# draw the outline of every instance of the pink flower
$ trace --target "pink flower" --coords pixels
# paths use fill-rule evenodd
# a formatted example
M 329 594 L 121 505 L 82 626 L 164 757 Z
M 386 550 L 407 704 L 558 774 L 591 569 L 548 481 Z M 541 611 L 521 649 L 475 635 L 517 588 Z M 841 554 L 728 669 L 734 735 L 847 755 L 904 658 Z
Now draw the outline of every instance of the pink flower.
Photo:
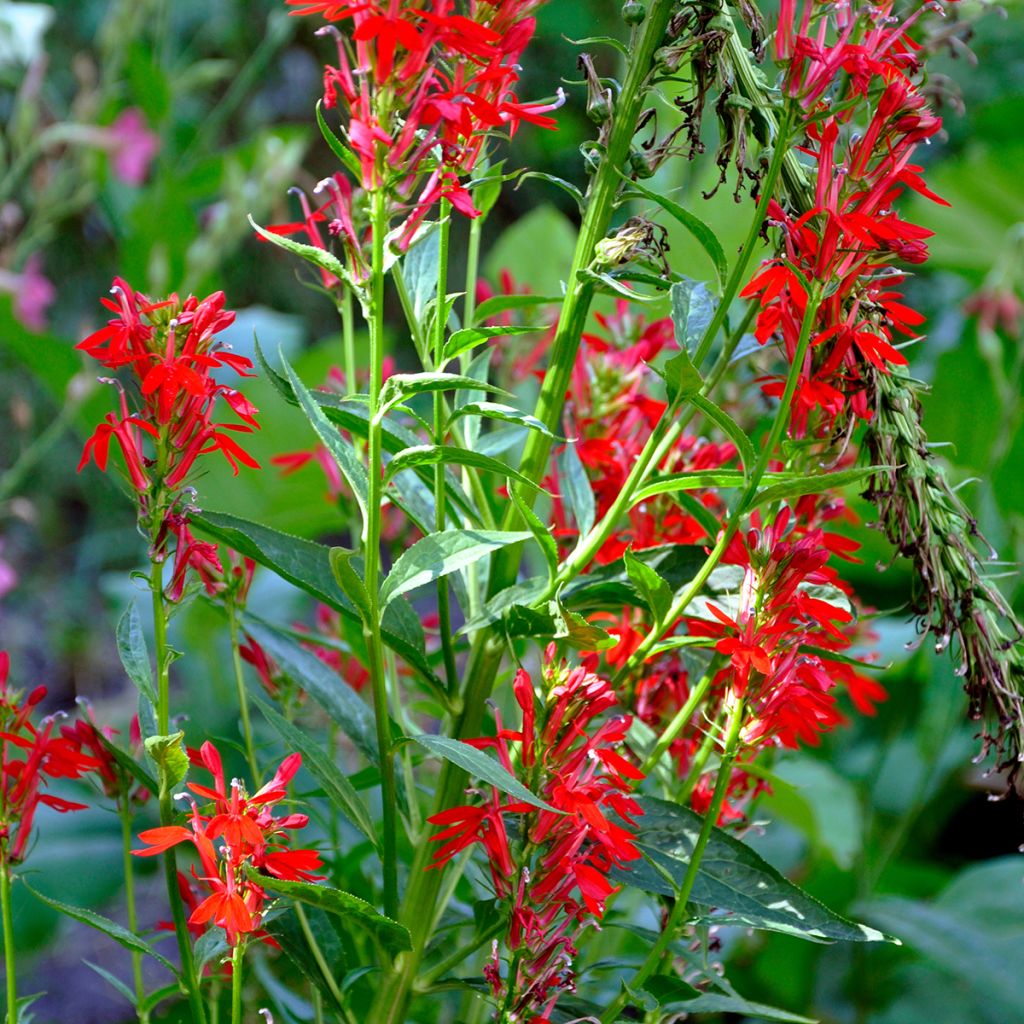
M 139 186 L 144 183 L 148 175 L 150 164 L 160 148 L 160 137 L 148 130 L 143 112 L 135 107 L 124 110 L 110 126 L 109 133 L 114 174 L 120 180 L 130 185 Z

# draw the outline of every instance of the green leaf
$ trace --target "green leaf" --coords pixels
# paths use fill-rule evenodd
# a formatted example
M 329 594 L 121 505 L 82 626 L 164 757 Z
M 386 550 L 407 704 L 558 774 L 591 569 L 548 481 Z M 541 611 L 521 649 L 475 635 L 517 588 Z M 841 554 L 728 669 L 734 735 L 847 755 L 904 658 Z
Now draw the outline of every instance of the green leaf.
M 309 693 L 370 762 L 379 766 L 379 756 L 373 715 L 367 704 L 342 681 L 335 672 L 313 653 L 274 627 L 247 613 L 244 622 L 244 629 L 265 651 L 272 660 L 299 686 Z
M 345 921 L 355 923 L 370 932 L 389 953 L 395 954 L 411 949 L 411 938 L 406 928 L 397 922 L 379 913 L 371 904 L 352 894 L 326 885 L 278 879 L 251 871 L 251 876 L 263 888 L 276 894 L 316 907 Z
M 556 296 L 525 294 L 500 295 L 489 298 L 480 303 L 476 310 L 476 322 L 481 322 L 507 311 L 547 305 L 561 305 L 564 296 Z
M 110 985 L 134 1007 L 138 1005 L 134 992 L 122 981 L 104 968 L 88 960 L 83 958 L 82 962 Z
M 533 537 L 537 541 L 548 567 L 549 579 L 553 580 L 558 573 L 560 558 L 557 542 L 552 535 L 551 530 L 536 514 L 528 503 L 519 493 L 515 486 L 509 486 L 509 494 L 518 512 Z
M 541 598 L 548 589 L 549 577 L 534 576 L 505 588 L 489 599 L 473 619 L 465 623 L 459 631 L 460 635 L 467 635 L 496 621 L 514 606 L 528 606 Z
M 246 215 L 249 223 L 260 237 L 282 249 L 299 256 L 343 281 L 356 293 L 360 292 L 360 285 L 351 276 L 343 264 L 329 251 L 309 244 L 297 242 L 288 237 L 268 231 L 256 223 L 250 215 Z
M 327 1006 L 334 1008 L 337 1013 L 340 1009 L 317 961 L 316 953 L 311 946 L 294 908 L 289 908 L 282 913 L 272 916 L 266 924 L 266 930 L 279 944 L 287 957 L 322 994 Z M 346 963 L 345 953 L 338 935 L 326 914 L 317 907 L 308 907 L 305 911 L 306 920 L 315 942 L 333 977 L 339 978 L 345 973 Z
M 349 442 L 341 436 L 336 426 L 330 422 L 285 358 L 282 351 L 279 356 L 292 390 L 299 404 L 321 441 L 327 448 L 352 491 L 358 505 L 363 522 L 367 521 L 368 483 L 366 470 Z
M 594 526 L 596 515 L 596 502 L 590 482 L 575 443 L 565 445 L 559 461 L 559 480 L 567 508 L 571 512 L 581 538 L 586 537 Z
M 334 155 L 354 174 L 358 177 L 362 174 L 360 162 L 353 151 L 335 134 L 328 124 L 324 115 L 322 107 L 322 100 L 318 100 L 316 107 L 316 116 L 318 125 L 324 138 Z
M 283 578 L 334 609 L 353 622 L 362 624 L 357 610 L 335 581 L 330 564 L 330 549 L 326 546 L 288 534 L 224 513 L 204 511 L 191 515 L 190 520 L 197 528 L 229 545 L 240 553 L 271 569 Z M 431 668 L 424 651 L 422 632 L 414 633 L 404 625 L 400 615 L 389 609 L 384 616 L 382 635 L 384 642 L 433 686 L 443 687 Z
M 554 435 L 541 420 L 531 414 L 525 413 L 511 406 L 499 403 L 489 402 L 473 402 L 456 409 L 449 418 L 449 425 L 461 417 L 472 416 L 479 416 L 520 425 L 554 439 Z
M 749 438 L 732 417 L 717 405 L 701 394 L 688 395 L 687 400 L 697 407 L 704 415 L 718 426 L 733 442 L 737 447 L 745 472 L 749 472 L 757 461 L 756 453 L 752 443 Z
M 719 289 L 723 289 L 728 273 L 728 263 L 723 247 L 712 229 L 702 220 L 679 204 L 665 196 L 655 192 L 636 181 L 627 179 L 629 187 L 657 204 L 668 213 L 692 235 L 701 246 L 710 259 L 716 275 Z
M 335 580 L 356 608 L 365 624 L 369 624 L 371 620 L 371 606 L 369 596 L 363 579 L 353 566 L 352 561 L 357 552 L 340 546 L 330 548 L 329 561 Z
M 490 338 L 536 333 L 547 328 L 541 326 L 492 326 L 463 328 L 452 333 L 445 344 L 442 356 L 442 364 L 446 364 Z
M 651 566 L 637 558 L 630 547 L 624 553 L 624 564 L 629 578 L 642 596 L 651 610 L 657 622 L 663 622 L 672 603 L 673 593 L 666 581 Z
M 815 942 L 848 941 L 894 941 L 876 929 L 843 918 L 788 881 L 748 846 L 717 827 L 713 830 L 699 869 L 691 897 L 700 920 L 721 924 L 732 924 L 785 933 Z M 614 880 L 653 893 L 673 897 L 687 870 L 690 856 L 703 823 L 702 817 L 686 807 L 652 797 L 638 798 L 643 810 L 637 844 L 647 860 L 635 863 L 631 870 L 612 870 Z
M 152 668 L 139 615 L 134 602 L 131 602 L 118 622 L 116 629 L 116 641 L 119 657 L 127 675 L 140 692 L 155 706 L 157 698 L 153 683 Z
M 583 194 L 579 188 L 567 181 L 553 174 L 536 171 L 527 171 L 520 176 L 520 182 L 532 178 L 542 180 L 556 186 L 568 194 L 575 202 L 579 210 L 583 212 L 585 206 Z
M 434 755 L 453 763 L 473 777 L 492 786 L 514 799 L 548 811 L 560 812 L 536 796 L 496 761 L 482 751 L 457 739 L 441 736 L 424 734 L 410 737 Z
M 448 530 L 428 535 L 403 552 L 396 560 L 381 587 L 380 599 L 382 607 L 386 607 L 396 597 L 468 566 L 500 548 L 530 539 L 531 533 L 514 531 Z
M 266 701 L 254 696 L 252 698 L 268 721 L 283 739 L 287 747 L 302 754 L 304 766 L 319 782 L 332 806 L 342 812 L 377 848 L 378 842 L 373 822 L 367 807 L 348 779 L 324 751 L 318 741 L 285 719 Z
M 115 761 L 126 777 L 134 778 L 153 794 L 158 793 L 158 783 L 145 769 L 141 764 L 128 754 L 116 746 L 97 729 L 99 741 L 106 751 Z
M 407 398 L 417 394 L 453 390 L 488 391 L 501 394 L 507 397 L 513 397 L 510 393 L 496 385 L 464 375 L 444 372 L 424 372 L 411 374 L 392 374 L 385 383 L 381 396 L 381 408 L 386 409 Z
M 145 739 L 145 749 L 157 767 L 160 792 L 171 792 L 187 775 L 189 765 L 188 758 L 183 748 L 184 732 L 178 732 L 172 735 L 160 736 L 162 735 L 151 736 Z
M 530 486 L 534 486 L 529 478 L 497 459 L 472 451 L 450 445 L 420 445 L 404 450 L 393 457 L 386 467 L 384 480 L 388 484 L 402 470 L 439 464 L 467 466 L 483 471 L 494 473 Z
M 141 1009 L 145 1012 L 151 1011 L 162 1002 L 170 998 L 180 996 L 181 992 L 180 986 L 176 984 L 172 984 L 159 988 L 148 993 L 139 1005 Z
M 791 1024 L 817 1024 L 817 1020 L 766 1005 L 749 1001 L 734 993 L 700 992 L 680 979 L 657 974 L 645 983 L 645 990 L 656 998 L 663 1013 L 678 1014 L 712 1013 L 717 1014 L 732 1014 L 738 1017 L 748 1017 Z
M 661 371 L 666 383 L 666 390 L 670 401 L 674 403 L 682 398 L 690 399 L 699 394 L 704 384 L 702 376 L 694 365 L 688 352 L 685 348 L 681 348 L 679 352 L 666 361 Z
M 759 506 L 777 501 L 786 501 L 803 495 L 821 493 L 860 482 L 879 471 L 882 467 L 866 466 L 817 474 L 803 475 L 762 488 L 756 493 L 751 502 L 751 507 Z
M 178 972 L 172 963 L 144 940 L 119 924 L 88 909 L 78 907 L 55 900 L 42 894 L 22 878 L 22 883 L 29 892 L 43 903 L 62 914 L 101 932 L 128 950 L 152 957 L 176 976 Z
M 618 644 L 618 640 L 602 628 L 590 622 L 580 614 L 567 608 L 556 600 L 553 604 L 553 615 L 557 615 L 561 622 L 561 626 L 555 634 L 556 638 L 564 639 L 575 649 L 585 652 L 590 652 L 610 649 Z
M 412 303 L 413 318 L 419 324 L 425 323 L 429 306 L 436 301 L 438 282 L 440 247 L 440 233 L 436 230 L 431 230 L 410 246 L 403 260 L 402 269 L 405 285 Z

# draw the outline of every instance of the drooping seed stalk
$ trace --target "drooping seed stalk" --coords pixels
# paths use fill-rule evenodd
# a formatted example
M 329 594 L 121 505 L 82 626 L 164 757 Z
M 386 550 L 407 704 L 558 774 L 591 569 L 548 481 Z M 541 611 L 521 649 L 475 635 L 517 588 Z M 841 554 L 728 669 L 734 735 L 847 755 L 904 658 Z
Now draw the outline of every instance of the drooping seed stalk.
M 379 412 L 383 377 L 384 328 L 384 248 L 387 229 L 386 195 L 379 187 L 371 193 L 372 262 L 368 308 L 370 360 L 368 452 L 368 507 L 365 528 L 364 577 L 368 598 L 369 621 L 364 624 L 363 630 L 367 645 L 378 749 L 380 761 L 383 831 L 383 902 L 386 915 L 395 918 L 398 908 L 397 871 L 397 806 L 394 761 L 392 756 L 386 673 L 381 627 L 381 610 L 379 601 L 383 486 L 382 424 Z
M 643 963 L 630 981 L 630 990 L 640 990 L 644 984 L 657 970 L 670 945 L 687 919 L 688 904 L 704 854 L 725 799 L 733 765 L 740 743 L 740 736 L 745 716 L 745 702 L 738 700 L 731 714 L 713 796 L 690 858 L 685 876 L 675 896 L 675 901 L 667 922 Z M 628 992 L 622 992 L 600 1017 L 601 1024 L 614 1024 L 629 1001 Z

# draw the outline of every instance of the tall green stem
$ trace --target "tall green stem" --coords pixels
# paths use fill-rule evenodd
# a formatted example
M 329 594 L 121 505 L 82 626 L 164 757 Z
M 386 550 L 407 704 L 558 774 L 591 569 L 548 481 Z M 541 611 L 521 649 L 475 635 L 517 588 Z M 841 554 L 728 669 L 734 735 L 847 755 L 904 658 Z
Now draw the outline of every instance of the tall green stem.
M 243 986 L 243 965 L 245 946 L 244 942 L 239 940 L 233 951 L 231 960 L 232 968 L 231 1001 L 231 1024 L 243 1024 L 243 1006 L 242 1002 Z
M 195 969 L 191 941 L 186 922 L 177 881 L 176 848 L 172 847 L 162 855 L 166 887 L 180 955 L 182 980 L 186 988 L 194 1024 L 206 1024 L 205 1010 Z M 152 593 L 156 666 L 157 672 L 157 723 L 158 735 L 166 737 L 170 732 L 169 689 L 169 650 L 167 636 L 167 617 L 163 593 L 163 565 L 154 559 L 151 564 L 150 584 Z M 158 800 L 161 825 L 166 827 L 174 824 L 174 811 L 171 794 L 162 779 Z
M 123 871 L 125 888 L 127 919 L 129 930 L 134 934 L 138 935 L 137 913 L 135 893 L 133 860 L 131 852 L 132 842 L 132 818 L 129 795 L 125 794 L 118 802 L 118 810 L 122 827 L 122 839 Z M 148 1024 L 149 1012 L 141 1008 L 146 995 L 142 969 L 142 953 L 133 949 L 131 957 L 134 987 L 140 1024 Z
M 789 422 L 791 404 L 809 346 L 812 331 L 821 299 L 819 290 L 812 288 L 807 304 L 800 335 L 781 398 L 766 441 L 750 474 L 745 488 L 717 542 L 703 565 L 689 585 L 675 599 L 662 620 L 667 627 L 673 625 L 703 588 L 750 510 L 761 480 Z M 646 659 L 654 645 L 660 640 L 660 628 L 650 632 L 622 666 L 613 683 L 617 683 L 626 678 Z
M 441 371 L 444 351 L 447 318 L 445 314 L 447 290 L 451 213 L 451 203 L 442 198 L 439 213 L 439 250 L 433 345 L 433 360 L 435 370 Z M 436 582 L 440 638 L 449 694 L 456 694 L 458 686 L 457 669 L 452 635 L 449 580 L 446 575 Z M 435 530 L 440 531 L 445 529 L 447 517 L 445 466 L 442 461 L 434 467 Z M 433 395 L 433 441 L 436 446 L 443 446 L 445 437 L 445 403 L 442 391 L 435 391 Z
M 369 306 L 369 331 L 370 353 L 368 458 L 368 505 L 365 529 L 365 582 L 369 605 L 369 621 L 363 624 L 367 646 L 381 774 L 383 833 L 383 901 L 386 915 L 396 917 L 398 908 L 397 873 L 397 807 L 395 774 L 388 707 L 386 672 L 381 631 L 381 611 L 379 602 L 382 483 L 382 426 L 379 414 L 380 398 L 383 382 L 384 318 L 384 242 L 387 229 L 386 196 L 380 188 L 371 193 L 372 243 L 372 259 Z
M 744 702 L 739 700 L 733 710 L 730 719 L 718 775 L 712 799 L 690 858 L 686 873 L 677 893 L 669 918 L 643 963 L 630 982 L 630 990 L 637 991 L 656 972 L 669 946 L 687 920 L 688 904 L 700 867 L 702 859 L 726 796 L 732 768 L 737 752 L 745 714 Z M 614 1024 L 629 1000 L 628 993 L 623 993 L 607 1008 L 600 1018 L 601 1024 Z
M 11 883 L 10 866 L 6 856 L 6 851 L 0 851 L 0 913 L 2 917 L 6 990 L 7 1020 L 8 1024 L 17 1024 L 18 1016 L 16 987 L 15 946 L 11 900 Z
M 228 599 L 227 606 L 234 675 L 244 737 L 246 754 L 254 789 L 258 789 L 260 784 L 260 774 L 255 754 L 248 698 L 240 649 L 237 605 L 233 599 Z

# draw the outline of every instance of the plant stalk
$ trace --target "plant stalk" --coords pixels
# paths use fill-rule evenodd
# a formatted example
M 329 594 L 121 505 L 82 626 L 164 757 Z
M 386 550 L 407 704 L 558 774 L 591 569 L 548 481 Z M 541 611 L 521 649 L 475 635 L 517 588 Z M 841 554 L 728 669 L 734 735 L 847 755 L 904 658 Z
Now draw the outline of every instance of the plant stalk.
M 394 761 L 392 756 L 386 673 L 381 630 L 380 587 L 382 476 L 383 466 L 381 421 L 379 416 L 380 398 L 383 382 L 384 316 L 384 247 L 387 228 L 386 195 L 379 187 L 371 193 L 372 255 L 369 308 L 370 377 L 369 382 L 368 477 L 368 505 L 365 529 L 365 582 L 369 605 L 369 620 L 363 626 L 369 657 L 375 722 L 380 761 L 383 829 L 383 903 L 386 916 L 396 917 L 398 909 L 397 868 L 397 806 Z
M 129 929 L 133 934 L 139 935 L 135 894 L 133 859 L 131 854 L 132 838 L 132 819 L 128 796 L 126 792 L 118 801 L 118 809 L 122 827 L 122 847 L 127 919 Z M 139 1024 L 148 1024 L 149 1013 L 141 1008 L 146 995 L 142 969 L 142 954 L 135 949 L 131 953 L 132 972 L 137 1005 Z
M 253 784 L 253 791 L 259 788 L 261 777 L 255 753 L 249 706 L 243 667 L 240 651 L 237 604 L 230 598 L 227 605 L 235 682 L 241 717 L 246 754 Z
M 10 865 L 6 857 L 6 851 L 0 851 L 0 911 L 2 918 L 6 991 L 7 1019 L 8 1024 L 17 1024 L 18 1018 L 15 960 L 16 949 L 15 945 L 11 899 L 11 882 Z
M 243 1007 L 242 1003 L 243 987 L 243 964 L 245 947 L 244 942 L 239 941 L 233 950 L 231 959 L 232 969 L 231 1000 L 231 1024 L 243 1024 Z

